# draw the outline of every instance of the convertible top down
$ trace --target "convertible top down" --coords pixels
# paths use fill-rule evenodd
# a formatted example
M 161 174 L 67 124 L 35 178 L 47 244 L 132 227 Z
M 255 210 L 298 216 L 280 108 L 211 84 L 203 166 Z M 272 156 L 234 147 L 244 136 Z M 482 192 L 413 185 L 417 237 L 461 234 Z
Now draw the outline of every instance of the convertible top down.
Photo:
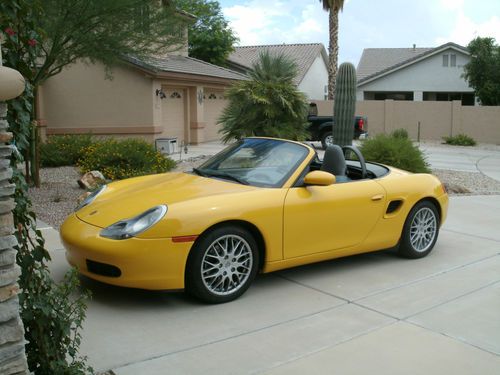
M 319 160 L 315 150 L 308 145 L 286 140 L 254 137 L 238 141 L 189 173 L 169 173 L 133 178 L 112 183 L 91 194 L 60 228 L 69 263 L 77 267 L 81 274 L 109 284 L 147 289 L 183 289 L 206 302 L 217 303 L 233 300 L 245 292 L 258 272 L 268 272 L 324 260 L 395 247 L 402 256 L 416 258 L 426 256 L 433 248 L 447 213 L 448 197 L 443 185 L 435 176 L 428 174 L 414 174 L 384 165 L 365 161 L 359 150 L 353 147 L 328 146 L 323 160 Z M 354 160 L 345 160 L 345 154 L 355 154 Z

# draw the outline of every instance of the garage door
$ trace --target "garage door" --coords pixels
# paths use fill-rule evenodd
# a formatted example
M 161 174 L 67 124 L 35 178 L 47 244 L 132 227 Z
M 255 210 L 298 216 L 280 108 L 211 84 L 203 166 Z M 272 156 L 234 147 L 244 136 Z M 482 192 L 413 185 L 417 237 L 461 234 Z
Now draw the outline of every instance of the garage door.
M 162 106 L 162 118 L 163 130 L 162 137 L 177 137 L 179 142 L 185 139 L 185 90 L 181 88 L 167 88 L 163 87 L 163 91 L 167 97 L 161 100 Z
M 205 119 L 206 123 L 205 132 L 205 140 L 208 141 L 218 140 L 222 137 L 218 132 L 220 125 L 217 125 L 217 121 L 223 110 L 227 104 L 227 101 L 224 96 L 224 92 L 221 90 L 215 90 L 205 89 L 205 100 L 204 104 L 205 112 Z

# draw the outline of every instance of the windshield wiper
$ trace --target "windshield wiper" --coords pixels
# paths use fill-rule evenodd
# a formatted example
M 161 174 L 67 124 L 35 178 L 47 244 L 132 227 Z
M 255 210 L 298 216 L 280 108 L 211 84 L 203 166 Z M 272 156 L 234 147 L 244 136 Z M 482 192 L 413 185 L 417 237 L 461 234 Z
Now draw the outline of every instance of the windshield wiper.
M 199 175 L 205 177 L 218 177 L 234 181 L 244 185 L 248 185 L 250 184 L 246 181 L 233 175 L 222 172 L 214 171 L 205 171 L 207 170 L 201 171 L 200 169 L 194 168 L 193 167 L 193 172 L 194 172 Z
M 206 173 L 201 171 L 201 170 L 197 168 L 194 168 L 191 170 L 200 176 L 205 177 L 207 177 L 207 174 Z

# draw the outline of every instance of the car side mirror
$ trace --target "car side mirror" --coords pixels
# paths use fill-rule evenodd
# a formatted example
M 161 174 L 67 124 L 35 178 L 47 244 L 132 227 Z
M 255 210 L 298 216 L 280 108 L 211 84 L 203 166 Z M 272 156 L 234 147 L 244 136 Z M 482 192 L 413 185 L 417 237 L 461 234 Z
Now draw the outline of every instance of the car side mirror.
M 304 178 L 304 185 L 321 186 L 328 186 L 333 184 L 336 182 L 336 178 L 333 174 L 323 171 L 314 171 L 307 173 L 305 177 Z

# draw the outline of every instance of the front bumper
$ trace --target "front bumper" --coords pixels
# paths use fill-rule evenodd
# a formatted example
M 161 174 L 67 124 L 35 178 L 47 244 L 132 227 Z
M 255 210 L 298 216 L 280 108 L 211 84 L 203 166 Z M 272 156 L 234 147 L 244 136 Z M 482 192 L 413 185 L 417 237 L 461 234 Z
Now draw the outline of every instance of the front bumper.
M 60 233 L 61 239 L 66 250 L 66 257 L 69 263 L 77 268 L 79 273 L 96 280 L 113 285 L 153 290 L 184 289 L 184 276 L 188 254 L 194 242 L 174 242 L 169 238 L 147 239 L 132 238 L 124 240 L 113 240 L 105 238 L 99 236 L 100 228 L 82 221 L 73 213 L 61 227 Z M 103 264 L 113 269 L 120 269 L 111 276 L 104 276 L 105 272 L 101 272 L 99 267 L 95 268 L 96 264 Z

